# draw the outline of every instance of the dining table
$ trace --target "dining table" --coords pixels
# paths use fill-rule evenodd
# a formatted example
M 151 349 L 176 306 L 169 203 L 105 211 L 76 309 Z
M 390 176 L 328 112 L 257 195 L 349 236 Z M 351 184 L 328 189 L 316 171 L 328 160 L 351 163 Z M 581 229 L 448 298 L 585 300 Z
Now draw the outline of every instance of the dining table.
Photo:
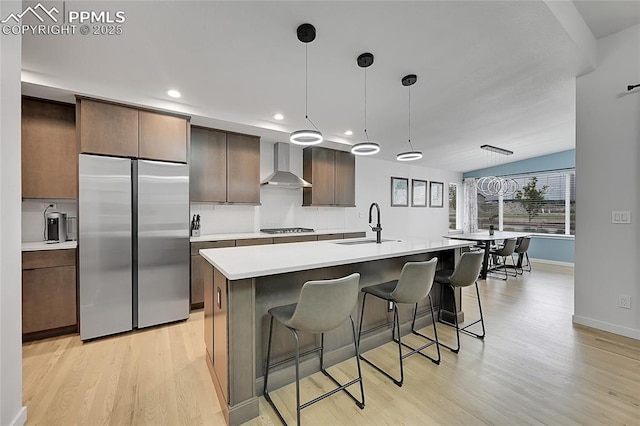
M 480 275 L 480 279 L 486 279 L 488 270 L 488 264 L 491 247 L 492 242 L 498 241 L 502 241 L 506 239 L 519 238 L 527 237 L 532 235 L 531 233 L 507 231 L 494 231 L 491 235 L 489 231 L 481 231 L 479 232 L 469 233 L 453 234 L 442 236 L 445 238 L 459 240 L 475 241 L 484 245 L 483 267 Z M 522 262 L 522 254 L 519 254 L 516 266 L 521 268 Z

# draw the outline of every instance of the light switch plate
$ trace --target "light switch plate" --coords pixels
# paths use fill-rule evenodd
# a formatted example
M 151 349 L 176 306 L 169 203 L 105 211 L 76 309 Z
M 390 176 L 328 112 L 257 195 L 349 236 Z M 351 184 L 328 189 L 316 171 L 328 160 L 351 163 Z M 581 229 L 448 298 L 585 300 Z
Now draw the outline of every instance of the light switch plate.
M 612 223 L 615 224 L 630 224 L 631 222 L 631 212 L 629 211 L 612 211 Z

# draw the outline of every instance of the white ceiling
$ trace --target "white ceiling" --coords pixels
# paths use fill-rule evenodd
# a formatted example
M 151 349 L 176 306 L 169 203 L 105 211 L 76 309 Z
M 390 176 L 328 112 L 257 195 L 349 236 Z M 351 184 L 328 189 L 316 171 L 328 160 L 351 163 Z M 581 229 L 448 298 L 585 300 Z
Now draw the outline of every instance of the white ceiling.
M 610 0 L 604 1 L 582 0 L 574 0 L 573 2 L 582 17 L 590 29 L 594 36 L 598 39 L 602 38 L 629 27 L 640 24 L 640 1 L 634 0 Z
M 309 115 L 335 147 L 363 140 L 364 98 L 364 73 L 356 64 L 356 57 L 367 50 L 375 55 L 375 62 L 367 71 L 368 134 L 383 147 L 378 157 L 393 160 L 397 152 L 408 149 L 408 89 L 400 84 L 403 75 L 417 73 L 418 81 L 411 89 L 413 146 L 426 154 L 420 165 L 465 172 L 490 165 L 479 145 L 491 144 L 515 151 L 510 161 L 571 149 L 575 146 L 575 76 L 592 69 L 588 60 L 544 1 L 323 2 L 319 1 L 283 2 L 198 2 L 177 1 L 171 2 L 89 2 L 91 10 L 123 10 L 127 13 L 122 36 L 27 36 L 23 38 L 23 89 L 26 94 L 72 99 L 71 92 L 188 113 L 197 124 L 262 135 L 268 141 L 286 141 L 290 131 L 308 127 L 304 119 L 304 45 L 297 40 L 295 30 L 300 23 L 311 22 L 317 29 L 317 39 L 309 45 Z M 184 96 L 176 103 L 164 91 L 176 87 Z M 286 117 L 281 123 L 271 117 L 278 111 Z M 352 138 L 342 134 L 347 129 L 354 130 Z M 67 2 L 67 10 L 74 7 L 74 2 Z

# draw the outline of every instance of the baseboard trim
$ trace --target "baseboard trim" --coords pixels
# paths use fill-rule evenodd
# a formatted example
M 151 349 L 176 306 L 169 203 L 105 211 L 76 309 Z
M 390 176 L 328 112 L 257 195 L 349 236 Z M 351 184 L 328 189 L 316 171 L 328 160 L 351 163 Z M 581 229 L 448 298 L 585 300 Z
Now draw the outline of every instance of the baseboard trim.
M 640 330 L 630 328 L 621 326 L 607 322 L 597 320 L 581 316 L 573 315 L 572 318 L 572 323 L 581 325 L 616 334 L 638 340 L 640 340 Z
M 553 265 L 558 266 L 562 266 L 574 268 L 574 263 L 572 262 L 565 262 L 552 260 L 544 259 L 530 258 L 531 262 L 535 264 L 535 263 Z
M 11 423 L 8 424 L 11 426 L 22 426 L 26 423 L 27 417 L 27 407 L 23 406 Z

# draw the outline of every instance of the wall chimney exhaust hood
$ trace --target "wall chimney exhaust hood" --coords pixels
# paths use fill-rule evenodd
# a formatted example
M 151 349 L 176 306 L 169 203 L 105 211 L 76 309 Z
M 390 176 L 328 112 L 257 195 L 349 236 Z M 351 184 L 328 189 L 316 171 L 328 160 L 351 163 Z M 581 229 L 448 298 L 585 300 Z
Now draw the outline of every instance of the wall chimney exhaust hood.
M 268 185 L 277 188 L 297 189 L 301 188 L 312 187 L 312 184 L 295 175 L 289 171 L 290 153 L 290 147 L 287 143 L 277 142 L 274 145 L 274 172 L 263 181 L 260 185 Z

